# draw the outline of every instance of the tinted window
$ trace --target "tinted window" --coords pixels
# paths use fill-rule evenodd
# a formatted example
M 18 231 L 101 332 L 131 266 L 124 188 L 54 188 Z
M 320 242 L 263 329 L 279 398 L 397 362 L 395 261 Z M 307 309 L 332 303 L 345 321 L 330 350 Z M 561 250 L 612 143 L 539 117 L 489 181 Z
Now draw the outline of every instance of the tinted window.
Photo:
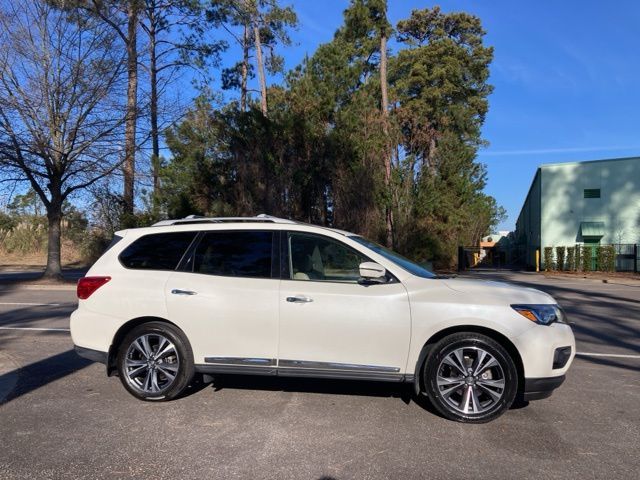
M 324 237 L 315 235 L 292 233 L 289 237 L 290 265 L 291 278 L 295 280 L 309 280 L 355 282 L 360 279 L 359 264 L 368 260 L 366 257 L 340 242 Z
M 584 189 L 584 197 L 585 199 L 590 198 L 600 198 L 601 194 L 600 189 Z
M 414 262 L 389 249 L 359 236 L 350 236 L 351 239 L 363 245 L 389 260 L 401 267 L 405 270 L 417 276 L 424 278 L 434 278 L 437 276 L 425 268 Z
M 195 236 L 197 232 L 176 232 L 174 233 L 165 233 L 146 235 L 135 241 L 122 252 L 119 257 L 120 261 L 126 268 L 137 269 L 168 270 L 174 270 Z
M 194 272 L 213 275 L 262 278 L 271 278 L 271 272 L 273 237 L 273 233 L 268 231 L 239 231 L 237 232 L 209 232 L 204 235 L 196 250 L 194 262 Z

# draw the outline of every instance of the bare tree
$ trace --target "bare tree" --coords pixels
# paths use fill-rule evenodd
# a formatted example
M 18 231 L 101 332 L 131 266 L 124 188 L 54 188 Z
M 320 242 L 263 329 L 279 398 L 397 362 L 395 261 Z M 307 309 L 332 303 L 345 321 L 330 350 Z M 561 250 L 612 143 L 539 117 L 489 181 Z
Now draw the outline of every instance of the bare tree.
M 62 207 L 65 199 L 111 174 L 122 165 L 118 142 L 126 116 L 123 106 L 116 101 L 124 95 L 122 78 L 126 63 L 113 30 L 94 17 L 83 14 L 79 9 L 63 10 L 63 1 L 31 0 L 27 2 L 3 2 L 0 12 L 0 181 L 26 183 L 36 192 L 46 209 L 48 220 L 48 251 L 45 277 L 61 277 L 60 242 Z
M 148 39 L 148 59 L 141 64 L 148 74 L 149 86 L 149 116 L 152 151 L 151 161 L 154 197 L 154 209 L 157 205 L 157 198 L 159 191 L 161 117 L 165 117 L 169 125 L 176 120 L 179 115 L 175 108 L 161 110 L 161 100 L 167 86 L 176 80 L 178 71 L 184 69 L 192 69 L 203 73 L 208 66 L 218 66 L 220 52 L 227 47 L 226 42 L 213 40 L 209 31 L 207 21 L 207 10 L 204 2 L 197 0 L 144 0 L 143 10 L 140 16 L 140 24 Z
M 115 33 L 126 50 L 127 90 L 126 116 L 123 173 L 124 182 L 123 187 L 124 214 L 132 215 L 134 211 L 134 189 L 136 165 L 135 160 L 137 146 L 136 139 L 136 134 L 138 115 L 138 65 L 139 61 L 138 42 L 138 30 L 141 13 L 143 6 L 143 0 L 52 0 L 51 3 L 68 12 L 76 12 L 81 9 L 93 16 L 98 18 Z M 118 48 L 114 43 L 111 47 Z
M 394 244 L 393 229 L 392 188 L 391 190 L 392 157 L 393 153 L 389 135 L 389 111 L 388 90 L 387 67 L 388 63 L 387 54 L 387 33 L 386 29 L 382 28 L 380 34 L 380 63 L 379 67 L 380 73 L 381 101 L 381 111 L 383 119 L 383 134 L 387 143 L 384 153 L 384 185 L 386 193 L 389 197 L 386 202 L 385 209 L 385 237 L 386 245 L 391 248 Z
M 267 116 L 267 93 L 265 69 L 262 53 L 262 46 L 260 34 L 260 29 L 258 23 L 256 22 L 253 27 L 253 31 L 256 54 L 257 68 L 260 85 L 261 111 L 264 116 Z

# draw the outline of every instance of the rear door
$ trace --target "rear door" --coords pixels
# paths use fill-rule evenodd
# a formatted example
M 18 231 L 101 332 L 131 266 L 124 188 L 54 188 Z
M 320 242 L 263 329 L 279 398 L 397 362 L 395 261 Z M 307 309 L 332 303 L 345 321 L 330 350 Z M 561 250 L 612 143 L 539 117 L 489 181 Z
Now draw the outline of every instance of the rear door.
M 390 379 L 400 379 L 406 364 L 410 338 L 410 313 L 408 295 L 403 285 L 391 277 L 387 283 L 364 285 L 359 283 L 359 264 L 370 259 L 339 240 L 322 235 L 299 232 L 287 232 L 282 256 L 287 259 L 284 265 L 279 297 L 280 313 L 279 370 L 285 374 L 298 375 L 313 374 L 317 375 Z
M 182 261 L 178 271 L 171 274 L 165 288 L 165 295 L 170 319 L 175 321 L 188 335 L 194 354 L 195 363 L 221 367 L 227 370 L 235 368 L 248 370 L 268 368 L 275 366 L 277 356 L 278 328 L 278 232 L 263 230 L 243 230 L 229 231 L 215 230 L 203 232 L 197 244 L 193 246 Z

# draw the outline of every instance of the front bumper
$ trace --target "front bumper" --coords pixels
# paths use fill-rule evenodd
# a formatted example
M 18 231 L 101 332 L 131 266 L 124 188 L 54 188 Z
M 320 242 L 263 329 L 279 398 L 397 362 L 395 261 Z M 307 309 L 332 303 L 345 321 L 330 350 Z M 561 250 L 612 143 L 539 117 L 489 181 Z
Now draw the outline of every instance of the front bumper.
M 556 322 L 548 326 L 535 325 L 512 340 L 520 355 L 524 372 L 524 378 L 529 379 L 559 377 L 565 375 L 570 367 L 575 356 L 576 349 L 574 336 L 570 325 Z
M 547 398 L 552 394 L 554 390 L 560 386 L 565 381 L 565 375 L 560 375 L 562 376 L 543 378 L 529 378 L 525 379 L 525 382 L 523 396 L 523 400 L 528 401 L 537 400 Z

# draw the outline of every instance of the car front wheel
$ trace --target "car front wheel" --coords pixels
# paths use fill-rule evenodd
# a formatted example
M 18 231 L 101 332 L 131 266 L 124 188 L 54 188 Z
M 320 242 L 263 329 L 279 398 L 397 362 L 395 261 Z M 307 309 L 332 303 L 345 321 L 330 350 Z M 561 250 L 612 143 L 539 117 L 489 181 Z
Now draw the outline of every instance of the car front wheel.
M 470 332 L 453 334 L 444 338 L 431 348 L 423 370 L 426 392 L 434 407 L 446 418 L 460 422 L 475 423 L 483 423 L 493 420 L 509 409 L 516 395 L 518 383 L 517 371 L 514 361 L 504 347 L 494 340 L 484 335 Z
M 194 375 L 193 359 L 190 348 L 179 330 L 171 325 L 160 322 L 150 322 L 136 327 L 125 336 L 118 353 L 117 361 L 119 376 L 125 388 L 133 395 L 141 400 L 156 401 L 170 400 L 176 397 L 188 386 Z

